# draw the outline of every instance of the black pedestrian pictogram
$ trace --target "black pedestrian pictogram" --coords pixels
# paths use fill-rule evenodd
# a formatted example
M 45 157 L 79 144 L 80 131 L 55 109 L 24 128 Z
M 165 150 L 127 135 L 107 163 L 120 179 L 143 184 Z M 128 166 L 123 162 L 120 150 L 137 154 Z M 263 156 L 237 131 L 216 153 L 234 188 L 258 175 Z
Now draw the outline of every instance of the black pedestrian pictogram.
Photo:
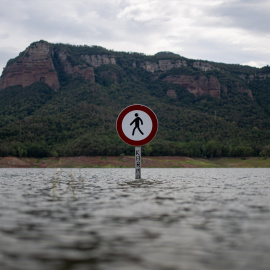
M 132 125 L 135 123 L 135 126 L 132 133 L 132 136 L 134 136 L 136 128 L 137 129 L 138 129 L 141 134 L 143 135 L 145 134 L 141 131 L 140 126 L 140 122 L 142 126 L 143 125 L 143 121 L 142 120 L 139 116 L 138 113 L 135 113 L 135 117 L 137 117 L 129 124 Z

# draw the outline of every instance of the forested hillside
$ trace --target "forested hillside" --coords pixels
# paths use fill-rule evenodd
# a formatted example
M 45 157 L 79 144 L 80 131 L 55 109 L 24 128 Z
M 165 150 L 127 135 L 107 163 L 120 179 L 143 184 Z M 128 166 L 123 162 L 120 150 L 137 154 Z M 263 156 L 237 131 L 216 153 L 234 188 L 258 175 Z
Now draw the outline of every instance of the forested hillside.
M 33 44 L 16 58 L 9 61 L 1 77 L 0 104 L 0 156 L 25 156 L 32 157 L 94 155 L 134 155 L 134 147 L 126 145 L 118 136 L 115 126 L 117 117 L 121 110 L 132 104 L 142 104 L 151 108 L 159 119 L 159 130 L 154 140 L 142 148 L 145 155 L 179 155 L 195 157 L 245 156 L 269 156 L 270 149 L 270 67 L 258 68 L 188 59 L 172 53 L 164 52 L 151 56 L 135 53 L 114 52 L 97 46 L 75 46 L 63 44 L 52 44 L 42 41 Z M 41 48 L 45 48 L 40 54 Z

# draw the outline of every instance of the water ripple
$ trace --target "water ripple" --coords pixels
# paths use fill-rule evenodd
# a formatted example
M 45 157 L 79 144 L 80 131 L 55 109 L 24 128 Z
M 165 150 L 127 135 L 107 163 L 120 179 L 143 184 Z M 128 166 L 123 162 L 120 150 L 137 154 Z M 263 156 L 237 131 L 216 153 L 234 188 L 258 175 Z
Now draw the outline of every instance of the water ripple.
M 134 180 L 134 170 L 128 169 L 0 169 L 0 264 L 2 270 L 40 270 L 55 269 L 68 270 L 99 269 L 140 270 L 144 269 L 157 270 L 198 270 L 211 269 L 268 270 L 270 263 L 270 169 L 143 169 L 143 180 Z

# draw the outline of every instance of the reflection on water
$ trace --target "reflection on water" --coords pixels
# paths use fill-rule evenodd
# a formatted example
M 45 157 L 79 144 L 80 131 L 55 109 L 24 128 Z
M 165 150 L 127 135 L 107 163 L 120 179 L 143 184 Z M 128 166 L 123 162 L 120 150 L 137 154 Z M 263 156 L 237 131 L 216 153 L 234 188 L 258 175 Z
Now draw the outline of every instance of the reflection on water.
M 141 269 L 166 270 L 182 269 L 186 270 L 231 269 L 269 270 L 270 259 L 270 169 L 142 169 L 144 180 L 134 180 L 134 169 L 0 169 L 0 265 L 2 270 L 41 270 L 45 269 L 78 270 L 100 269 L 137 270 Z

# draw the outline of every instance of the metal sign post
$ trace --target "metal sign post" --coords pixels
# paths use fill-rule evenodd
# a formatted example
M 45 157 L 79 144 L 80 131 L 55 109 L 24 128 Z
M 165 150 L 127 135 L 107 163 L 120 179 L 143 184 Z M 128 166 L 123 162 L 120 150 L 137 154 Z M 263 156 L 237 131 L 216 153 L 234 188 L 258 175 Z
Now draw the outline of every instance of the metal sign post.
M 141 147 L 139 146 L 140 147 L 135 147 L 135 179 L 141 179 Z
M 118 134 L 122 140 L 126 143 L 130 145 L 135 146 L 135 179 L 141 179 L 141 146 L 142 146 L 150 142 L 155 136 L 157 132 L 158 128 L 158 121 L 156 116 L 152 110 L 144 105 L 135 104 L 125 108 L 119 115 L 116 122 L 116 127 Z

